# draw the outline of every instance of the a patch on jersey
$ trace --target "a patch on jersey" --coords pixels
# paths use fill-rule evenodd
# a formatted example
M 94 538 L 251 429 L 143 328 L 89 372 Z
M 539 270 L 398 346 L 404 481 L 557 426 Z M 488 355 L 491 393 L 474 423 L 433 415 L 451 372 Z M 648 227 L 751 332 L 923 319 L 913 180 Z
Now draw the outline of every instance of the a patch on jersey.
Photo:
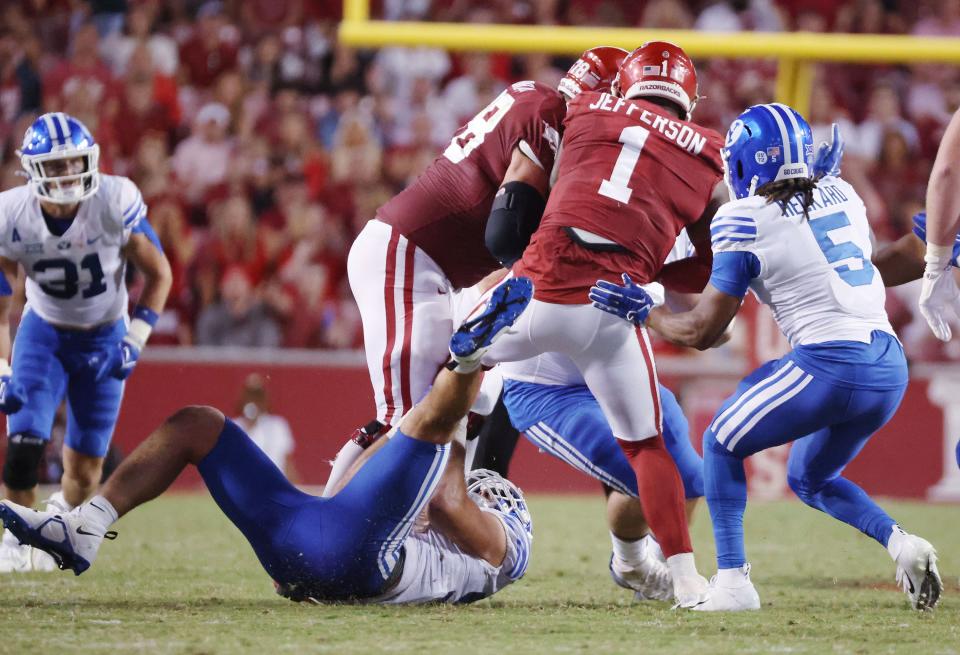
M 755 159 L 758 164 L 762 165 L 767 162 L 767 156 L 765 152 L 759 150 L 755 152 Z
M 68 241 L 62 241 L 57 243 L 57 249 L 63 251 L 71 248 L 71 243 Z
M 38 242 L 36 243 L 31 243 L 25 244 L 25 254 L 36 254 L 43 253 L 44 250 L 43 243 Z
M 21 241 L 21 238 L 16 228 L 14 228 L 12 234 L 11 242 L 17 242 Z
M 747 244 L 754 242 L 757 236 L 757 227 L 753 218 L 741 216 L 721 216 L 713 219 L 711 223 L 711 241 L 714 246 L 720 245 Z

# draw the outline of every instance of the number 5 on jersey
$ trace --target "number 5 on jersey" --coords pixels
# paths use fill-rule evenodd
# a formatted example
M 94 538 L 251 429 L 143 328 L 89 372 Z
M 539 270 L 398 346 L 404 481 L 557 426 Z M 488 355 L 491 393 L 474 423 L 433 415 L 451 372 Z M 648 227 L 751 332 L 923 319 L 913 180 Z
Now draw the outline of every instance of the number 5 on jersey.
M 649 134 L 648 130 L 641 126 L 628 126 L 622 130 L 618 141 L 623 145 L 612 172 L 609 178 L 602 181 L 598 190 L 599 194 L 624 204 L 628 203 L 634 190 L 628 185 Z

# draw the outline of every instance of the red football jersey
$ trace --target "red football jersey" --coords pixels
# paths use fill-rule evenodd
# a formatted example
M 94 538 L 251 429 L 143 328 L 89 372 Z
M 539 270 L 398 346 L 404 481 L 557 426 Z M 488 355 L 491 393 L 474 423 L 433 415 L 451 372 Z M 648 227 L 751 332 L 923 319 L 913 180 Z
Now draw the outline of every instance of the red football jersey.
M 526 81 L 513 84 L 457 132 L 446 149 L 415 182 L 380 208 L 376 217 L 392 226 L 430 256 L 440 267 L 456 288 L 472 286 L 501 265 L 487 251 L 484 242 L 485 227 L 495 195 L 509 166 L 514 149 L 518 147 L 528 156 L 539 162 L 548 173 L 552 169 L 560 137 L 559 132 L 565 111 L 565 103 L 556 90 L 536 82 Z
M 567 109 L 557 179 L 551 192 L 541 224 L 514 270 L 533 279 L 538 300 L 564 304 L 587 304 L 587 290 L 600 278 L 620 283 L 621 272 L 628 272 L 636 283 L 653 282 L 681 229 L 700 219 L 722 174 L 721 148 L 723 139 L 715 131 L 678 119 L 660 106 L 638 99 L 623 100 L 606 93 L 586 92 L 573 99 Z M 621 246 L 620 251 L 597 251 L 575 243 L 563 228 L 580 228 Z

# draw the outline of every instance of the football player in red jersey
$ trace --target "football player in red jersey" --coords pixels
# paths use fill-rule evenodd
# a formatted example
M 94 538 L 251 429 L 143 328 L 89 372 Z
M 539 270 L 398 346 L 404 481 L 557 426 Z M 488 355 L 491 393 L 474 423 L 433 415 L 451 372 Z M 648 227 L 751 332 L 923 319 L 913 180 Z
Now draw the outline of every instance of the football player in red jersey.
M 486 275 L 516 260 L 539 223 L 559 142 L 566 101 L 585 90 L 609 86 L 626 52 L 617 48 L 599 47 L 586 51 L 563 79 L 558 91 L 530 80 L 513 84 L 457 132 L 446 149 L 416 181 L 377 211 L 376 217 L 365 226 L 351 248 L 348 263 L 349 282 L 362 316 L 366 356 L 377 405 L 377 418 L 354 435 L 337 456 L 331 478 L 336 480 L 367 445 L 389 429 L 425 392 L 438 370 L 448 360 L 447 343 L 455 327 L 453 291 L 474 285 Z
M 568 104 L 557 177 L 540 225 L 512 273 L 534 280 L 534 300 L 515 326 L 484 355 L 483 364 L 526 359 L 544 352 L 562 352 L 574 362 L 600 406 L 637 476 L 639 495 L 648 521 L 668 559 L 678 603 L 689 608 L 706 598 L 706 582 L 696 571 L 684 510 L 684 493 L 677 470 L 664 445 L 656 371 L 647 334 L 591 307 L 587 292 L 598 279 L 619 281 L 624 272 L 641 284 L 655 281 L 680 230 L 686 227 L 698 251 L 709 250 L 707 207 L 722 176 L 720 135 L 688 121 L 698 97 L 695 67 L 681 48 L 666 42 L 649 42 L 624 59 L 613 85 L 614 93 L 581 92 Z M 454 348 L 455 357 L 467 371 L 472 361 Z

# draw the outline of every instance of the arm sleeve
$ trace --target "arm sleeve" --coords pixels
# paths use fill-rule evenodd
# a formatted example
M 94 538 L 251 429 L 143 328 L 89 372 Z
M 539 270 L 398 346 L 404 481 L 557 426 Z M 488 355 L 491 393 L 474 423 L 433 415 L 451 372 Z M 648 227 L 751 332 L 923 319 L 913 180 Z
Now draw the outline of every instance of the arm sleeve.
M 758 233 L 756 222 L 752 217 L 744 215 L 732 215 L 723 213 L 722 209 L 711 223 L 711 246 L 714 254 L 710 282 L 715 288 L 728 295 L 743 298 L 751 281 L 762 273 L 762 264 L 755 252 Z
M 754 253 L 747 251 L 720 252 L 714 256 L 710 284 L 723 293 L 736 297 L 741 298 L 745 295 L 751 281 L 760 274 L 760 261 Z

